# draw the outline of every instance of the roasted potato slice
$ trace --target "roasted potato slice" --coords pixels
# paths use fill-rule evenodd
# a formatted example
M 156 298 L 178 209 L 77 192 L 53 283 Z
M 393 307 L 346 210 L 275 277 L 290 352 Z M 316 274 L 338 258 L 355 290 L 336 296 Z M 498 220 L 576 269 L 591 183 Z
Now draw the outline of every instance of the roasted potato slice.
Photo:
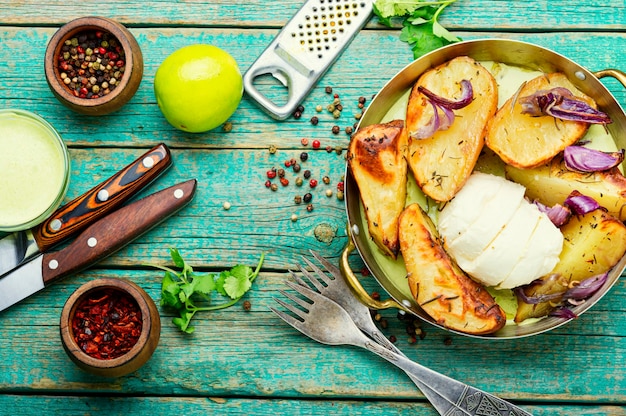
M 535 93 L 541 90 L 547 90 L 557 87 L 567 88 L 574 96 L 585 101 L 594 108 L 598 107 L 595 101 L 581 92 L 561 73 L 551 73 L 537 77 L 524 84 L 516 94 L 505 102 L 488 124 L 484 143 L 495 152 L 506 164 L 520 168 L 531 168 L 545 164 L 567 146 L 577 142 L 586 132 L 589 125 L 583 122 L 562 120 L 549 116 L 543 116 L 535 117 L 522 113 L 522 107 L 518 99 Z
M 524 293 L 528 296 L 536 296 L 564 292 L 572 282 L 583 280 L 608 271 L 626 254 L 626 226 L 618 219 L 600 209 L 586 214 L 572 217 L 567 224 L 561 227 L 564 238 L 563 249 L 559 257 L 559 261 L 553 270 L 539 282 L 531 284 L 524 289 Z M 558 299 L 537 304 L 528 304 L 518 298 L 518 307 L 515 322 L 521 322 L 528 318 L 545 316 L 554 309 L 554 305 L 560 301 Z
M 352 136 L 349 146 L 347 158 L 350 170 L 356 181 L 367 220 L 369 233 L 378 247 L 395 260 L 399 251 L 398 232 L 398 219 L 405 205 L 407 188 L 407 165 L 405 157 L 406 147 L 406 137 L 403 120 L 395 120 L 388 123 L 371 125 L 360 129 Z
M 462 80 L 469 80 L 472 85 L 474 99 L 469 105 L 454 111 L 456 117 L 449 129 L 436 131 L 431 138 L 413 139 L 409 137 L 409 164 L 418 184 L 425 194 L 440 202 L 450 200 L 463 185 L 473 170 L 484 143 L 484 134 L 487 122 L 496 113 L 498 100 L 497 85 L 492 75 L 481 65 L 469 57 L 458 57 L 424 73 L 418 80 L 412 89 L 407 106 L 406 125 L 407 133 L 415 132 L 429 123 L 434 114 L 433 108 L 424 94 L 417 90 L 420 85 L 439 96 L 452 100 L 459 100 L 461 91 L 460 84 Z
M 531 169 L 521 169 L 510 166 L 505 166 L 505 174 L 509 179 L 522 185 L 526 188 L 526 196 L 532 200 L 537 200 L 546 205 L 550 206 L 563 203 L 573 190 L 577 190 L 581 193 L 594 199 L 612 215 L 618 218 L 622 221 L 626 221 L 626 179 L 617 167 L 607 171 L 588 173 L 575 172 L 567 169 L 562 154 L 558 154 L 549 164 Z
M 451 329 L 470 334 L 485 334 L 495 332 L 506 324 L 505 313 L 488 292 L 479 284 L 463 273 L 442 247 L 436 228 L 425 212 L 416 204 L 411 204 L 403 212 L 400 217 L 399 231 L 400 247 L 408 274 L 409 287 L 418 304 L 439 324 Z

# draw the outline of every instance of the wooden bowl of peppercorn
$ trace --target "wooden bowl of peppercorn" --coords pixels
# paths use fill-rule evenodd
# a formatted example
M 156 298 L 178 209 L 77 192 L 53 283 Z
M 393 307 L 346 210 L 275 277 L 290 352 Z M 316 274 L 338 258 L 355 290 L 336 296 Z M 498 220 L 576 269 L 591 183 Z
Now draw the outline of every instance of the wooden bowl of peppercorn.
M 146 292 L 136 284 L 125 279 L 109 278 L 102 278 L 88 282 L 77 289 L 68 299 L 63 308 L 60 323 L 60 332 L 63 346 L 70 359 L 80 368 L 92 374 L 108 377 L 119 377 L 134 372 L 147 362 L 157 347 L 160 337 L 161 326 L 159 313 L 154 302 Z
M 60 28 L 49 41 L 45 55 L 45 73 L 47 82 L 55 97 L 66 106 L 79 113 L 90 115 L 104 115 L 118 110 L 131 99 L 139 87 L 143 74 L 143 57 L 137 41 L 127 28 L 115 21 L 107 18 L 93 16 L 79 18 L 71 21 Z

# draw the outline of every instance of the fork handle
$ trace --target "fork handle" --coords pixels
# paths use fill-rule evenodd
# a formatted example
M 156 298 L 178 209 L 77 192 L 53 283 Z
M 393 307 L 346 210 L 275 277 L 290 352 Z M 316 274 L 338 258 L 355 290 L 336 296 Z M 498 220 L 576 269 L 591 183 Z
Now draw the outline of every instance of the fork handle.
M 533 415 L 504 400 L 478 389 L 446 376 L 423 366 L 374 342 L 368 340 L 363 342 L 363 347 L 393 364 L 407 373 L 413 381 L 418 381 L 429 389 L 446 402 L 441 402 L 442 408 L 436 406 L 442 415 L 455 415 L 460 408 L 466 414 L 479 416 L 486 414 L 507 416 L 512 414 L 523 416 L 531 416 Z M 445 406 L 449 406 L 449 410 L 441 412 Z
M 442 415 L 459 415 L 459 410 L 464 415 L 471 416 L 475 414 L 462 407 L 457 402 L 452 400 L 448 397 L 434 390 L 423 382 L 419 377 L 410 372 L 405 372 L 411 380 L 420 390 L 438 412 Z M 365 328 L 361 328 L 381 346 L 392 352 L 405 357 L 403 353 L 391 342 L 372 324 L 372 327 Z

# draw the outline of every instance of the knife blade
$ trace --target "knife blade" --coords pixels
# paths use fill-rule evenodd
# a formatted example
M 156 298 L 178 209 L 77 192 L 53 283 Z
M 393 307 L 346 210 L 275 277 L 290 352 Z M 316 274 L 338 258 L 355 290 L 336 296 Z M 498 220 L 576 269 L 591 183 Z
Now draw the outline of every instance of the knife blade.
M 36 255 L 47 251 L 79 232 L 128 200 L 149 184 L 172 165 L 172 160 L 170 152 L 166 145 L 161 143 L 100 184 L 56 210 L 51 216 L 40 224 L 28 230 L 11 233 L 0 239 L 0 277 L 27 261 Z
M 33 259 L 0 278 L 0 311 L 5 309 L 61 279 L 84 270 L 112 254 L 181 209 L 191 201 L 195 193 L 197 181 L 193 179 L 157 192 L 121 208 L 100 219 L 88 227 L 69 245 L 56 252 L 40 254 Z

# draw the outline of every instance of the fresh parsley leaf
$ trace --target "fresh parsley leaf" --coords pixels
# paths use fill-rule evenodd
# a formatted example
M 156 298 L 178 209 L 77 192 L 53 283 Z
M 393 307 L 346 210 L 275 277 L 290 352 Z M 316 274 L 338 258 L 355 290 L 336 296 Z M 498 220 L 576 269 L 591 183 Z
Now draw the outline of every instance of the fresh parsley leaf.
M 224 285 L 225 292 L 229 295 L 231 299 L 236 299 L 242 296 L 246 292 L 250 289 L 252 282 L 246 277 L 241 278 L 234 275 L 230 275 L 230 276 L 226 278 Z
M 216 289 L 220 295 L 224 296 L 228 296 L 224 288 L 224 286 L 226 279 L 229 275 L 230 274 L 226 271 L 222 271 L 217 277 L 215 281 L 216 285 Z
M 199 274 L 194 272 L 192 267 L 187 264 L 178 250 L 171 248 L 170 254 L 175 266 L 182 270 L 178 272 L 163 266 L 153 266 L 165 271 L 161 287 L 161 306 L 176 310 L 179 315 L 171 320 L 181 331 L 189 334 L 195 332 L 195 327 L 189 324 L 197 312 L 214 310 L 226 308 L 235 304 L 251 289 L 252 283 L 258 275 L 264 260 L 263 252 L 255 270 L 245 265 L 237 265 L 229 270 L 218 273 Z M 212 304 L 211 295 L 215 292 L 223 297 L 223 302 Z
M 207 297 L 215 290 L 216 286 L 215 280 L 212 275 L 206 274 L 208 275 L 198 275 L 193 278 L 195 283 L 194 288 L 195 292 L 206 296 Z
M 410 22 L 406 22 L 400 34 L 400 39 L 410 45 L 414 55 L 416 58 L 436 49 L 449 44 L 443 38 L 432 36 L 431 23 L 418 26 L 414 26 Z
M 410 45 L 415 59 L 435 49 L 462 40 L 450 32 L 438 22 L 438 18 L 445 8 L 458 0 L 435 1 L 419 0 L 376 0 L 374 4 L 374 12 L 377 16 L 381 24 L 392 27 L 392 18 L 403 18 L 403 28 L 400 34 L 400 39 Z
M 162 281 L 161 298 L 161 306 L 169 306 L 175 308 L 179 308 L 183 306 L 179 298 L 180 288 L 174 279 L 172 273 L 166 272 Z

